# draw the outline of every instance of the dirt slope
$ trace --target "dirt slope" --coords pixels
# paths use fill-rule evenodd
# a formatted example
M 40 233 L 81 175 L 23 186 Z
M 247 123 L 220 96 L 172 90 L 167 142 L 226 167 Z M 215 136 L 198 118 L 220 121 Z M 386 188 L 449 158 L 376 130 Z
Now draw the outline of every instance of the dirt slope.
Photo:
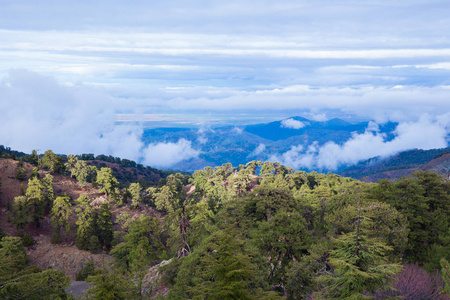
M 92 260 L 99 267 L 113 260 L 109 255 L 95 254 L 78 249 L 74 244 L 74 235 L 66 235 L 64 242 L 58 245 L 52 245 L 50 241 L 52 228 L 48 214 L 41 223 L 41 227 L 37 228 L 30 226 L 24 229 L 25 233 L 29 233 L 35 242 L 33 246 L 29 247 L 26 251 L 29 257 L 29 264 L 35 264 L 43 270 L 53 268 L 63 272 L 74 280 L 76 275 L 81 269 L 84 262 Z M 87 195 L 95 208 L 99 207 L 101 202 L 108 201 L 111 203 L 111 211 L 113 215 L 113 224 L 118 214 L 125 212 L 129 214 L 132 219 L 136 219 L 142 214 L 151 215 L 160 218 L 163 216 L 149 207 L 143 206 L 138 210 L 132 210 L 125 206 L 119 208 L 89 183 L 83 188 L 79 187 L 76 180 L 60 174 L 52 174 L 55 197 L 63 193 L 76 200 L 80 195 Z M 26 191 L 28 179 L 20 181 L 15 178 L 18 161 L 0 158 L 0 175 L 2 183 L 0 197 L 0 227 L 9 235 L 17 235 L 16 227 L 7 220 L 11 218 L 7 208 L 7 202 L 11 203 L 15 197 L 20 195 L 21 187 Z M 28 173 L 28 177 L 31 175 L 32 165 L 25 163 L 24 166 Z M 73 229 L 75 227 L 76 217 L 74 212 L 71 219 Z M 48 174 L 48 171 L 40 170 L 39 173 L 41 178 Z M 120 225 L 114 223 L 114 230 L 121 230 Z

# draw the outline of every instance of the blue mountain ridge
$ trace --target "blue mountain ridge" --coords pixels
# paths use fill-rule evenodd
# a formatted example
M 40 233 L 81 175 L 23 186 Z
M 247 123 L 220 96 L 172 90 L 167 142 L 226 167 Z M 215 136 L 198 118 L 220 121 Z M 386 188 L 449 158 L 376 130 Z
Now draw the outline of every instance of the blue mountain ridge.
M 305 148 L 314 143 L 319 146 L 331 141 L 337 144 L 341 145 L 354 135 L 364 133 L 370 122 L 350 123 L 344 120 L 337 118 L 326 121 L 315 121 L 298 116 L 286 119 L 267 123 L 239 127 L 229 126 L 203 129 L 175 128 L 164 128 L 144 129 L 143 139 L 146 144 L 162 142 L 170 142 L 175 143 L 182 138 L 191 141 L 193 148 L 201 151 L 200 157 L 179 163 L 170 168 L 175 170 L 190 171 L 201 169 L 206 166 L 217 166 L 229 162 L 236 166 L 252 160 L 268 160 L 272 154 L 278 154 L 286 152 L 294 146 L 301 146 Z M 393 122 L 389 122 L 379 126 L 379 132 L 385 134 L 388 141 L 394 137 L 393 131 L 398 124 Z M 301 123 L 306 126 L 298 129 L 285 127 L 287 120 L 293 121 Z M 259 147 L 260 152 L 255 151 Z

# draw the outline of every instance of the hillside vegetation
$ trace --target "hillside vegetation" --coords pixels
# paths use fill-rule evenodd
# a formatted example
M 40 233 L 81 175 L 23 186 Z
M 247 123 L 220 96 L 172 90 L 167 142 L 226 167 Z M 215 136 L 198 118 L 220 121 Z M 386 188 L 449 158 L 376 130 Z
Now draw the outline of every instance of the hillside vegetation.
M 343 176 L 347 176 L 361 180 L 371 182 L 375 182 L 380 179 L 385 179 L 396 180 L 404 176 L 408 176 L 415 171 L 422 170 L 431 170 L 443 175 L 448 179 L 450 174 L 450 147 L 446 147 L 448 148 L 424 150 L 415 149 L 402 152 L 387 158 L 376 157 L 368 160 L 362 161 L 353 166 L 342 169 L 339 174 Z
M 63 291 L 69 283 L 68 275 L 91 282 L 91 287 L 84 296 L 88 299 L 142 299 L 146 297 L 163 299 L 385 299 L 399 297 L 410 299 L 449 299 L 450 221 L 450 182 L 433 172 L 419 171 L 395 181 L 382 180 L 377 183 L 367 183 L 333 174 L 297 171 L 274 162 L 252 161 L 235 169 L 230 163 L 195 171 L 192 175 L 176 173 L 167 174 L 157 182 L 136 176 L 140 182 L 121 182 L 113 174 L 125 174 L 126 166 L 115 165 L 116 173 L 108 165 L 99 168 L 76 156 L 61 157 L 48 150 L 43 156 L 20 156 L 25 162 L 6 158 L 0 159 L 1 197 L 1 228 L 4 236 L 0 244 L 0 295 L 2 299 L 37 298 L 47 294 L 56 299 L 71 298 Z M 43 265 L 33 254 L 33 248 L 42 249 L 45 235 L 54 244 L 45 247 L 53 252 L 64 246 L 81 258 L 70 274 L 62 268 Z M 26 263 L 30 256 L 39 268 Z M 96 257 L 104 257 L 100 263 Z

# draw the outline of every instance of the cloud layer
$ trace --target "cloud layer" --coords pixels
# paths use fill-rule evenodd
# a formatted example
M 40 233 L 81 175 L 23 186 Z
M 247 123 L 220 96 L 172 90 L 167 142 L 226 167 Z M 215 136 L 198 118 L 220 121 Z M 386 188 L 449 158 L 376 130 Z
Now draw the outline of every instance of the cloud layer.
M 116 114 L 115 110 L 125 104 L 109 97 L 101 90 L 82 85 L 70 86 L 61 85 L 52 78 L 23 70 L 14 70 L 0 84 L 0 118 L 4 125 L 0 130 L 0 143 L 13 148 L 30 153 L 32 149 L 40 149 L 41 153 L 50 148 L 56 153 L 71 154 L 89 153 L 110 155 L 130 159 L 157 167 L 168 167 L 183 160 L 197 157 L 200 152 L 191 148 L 191 143 L 183 139 L 175 143 L 162 143 L 145 145 L 141 138 L 143 131 L 140 124 L 119 126 L 115 124 Z
M 294 146 L 289 150 L 281 154 L 270 155 L 269 160 L 274 161 L 278 161 L 285 165 L 300 169 L 305 168 L 319 170 L 335 170 L 344 165 L 351 165 L 363 160 L 378 156 L 387 157 L 402 151 L 418 148 L 426 150 L 436 148 L 442 148 L 447 147 L 449 141 L 447 140 L 450 129 L 450 114 L 447 114 L 433 120 L 428 116 L 424 116 L 416 122 L 407 122 L 399 124 L 395 131 L 395 138 L 391 140 L 387 140 L 385 135 L 378 133 L 376 124 L 371 122 L 364 134 L 355 134 L 341 146 L 331 141 L 319 147 L 316 142 L 306 148 L 300 145 Z
M 159 1 L 126 3 L 118 0 L 61 2 L 48 0 L 25 1 L 4 0 L 0 6 L 0 118 L 7 127 L 0 128 L 0 143 L 25 151 L 35 148 L 51 148 L 59 152 L 89 152 L 109 154 L 166 166 L 173 162 L 163 156 L 158 160 L 153 159 L 159 151 L 174 154 L 178 158 L 189 159 L 198 156 L 200 149 L 193 149 L 189 141 L 144 145 L 141 140 L 142 132 L 141 120 L 148 126 L 199 126 L 213 124 L 240 126 L 247 121 L 254 123 L 285 119 L 298 114 L 316 121 L 339 117 L 356 120 L 371 119 L 381 124 L 389 120 L 401 123 L 395 141 L 389 141 L 372 129 L 342 145 L 311 146 L 308 150 L 295 146 L 287 153 L 277 154 L 280 159 L 295 165 L 334 166 L 328 157 L 335 157 L 338 165 L 371 155 L 384 155 L 410 147 L 425 148 L 442 144 L 442 132 L 450 107 L 450 7 L 445 0 L 356 1 L 300 0 L 274 1 L 263 0 L 237 1 Z M 284 120 L 286 128 L 299 128 L 304 124 L 293 119 Z M 117 113 L 129 116 L 127 121 L 116 127 Z M 200 131 L 197 140 L 202 146 L 209 141 Z M 416 135 L 413 140 L 413 124 L 424 125 L 416 128 Z M 260 154 L 267 150 L 261 146 L 254 150 Z M 365 145 L 372 145 L 370 149 L 363 151 Z

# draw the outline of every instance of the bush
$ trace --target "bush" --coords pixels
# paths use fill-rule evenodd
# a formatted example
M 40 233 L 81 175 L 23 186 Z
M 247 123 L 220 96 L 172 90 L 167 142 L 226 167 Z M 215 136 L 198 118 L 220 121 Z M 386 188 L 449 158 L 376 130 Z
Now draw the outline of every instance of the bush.
M 82 268 L 78 274 L 76 276 L 76 281 L 84 281 L 86 280 L 88 276 L 91 276 L 95 274 L 95 266 L 93 262 L 94 261 L 88 261 L 84 263 Z
M 89 250 L 93 253 L 98 253 L 101 247 L 98 236 L 94 235 L 93 234 L 90 238 L 89 243 Z
M 59 244 L 61 241 L 61 237 L 59 228 L 54 228 L 52 232 L 51 239 L 51 244 Z
M 393 285 L 396 291 L 380 291 L 375 294 L 375 299 L 384 299 L 392 297 L 403 297 L 404 299 L 415 300 L 435 300 L 442 299 L 440 300 L 449 299 L 444 295 L 440 295 L 438 288 L 443 285 L 443 281 L 438 272 L 431 274 L 417 264 L 409 264 L 405 265 L 403 271 L 396 276 L 397 278 Z
M 26 233 L 22 239 L 23 246 L 26 247 L 32 246 L 34 243 L 33 239 L 32 238 L 30 235 L 31 234 Z

